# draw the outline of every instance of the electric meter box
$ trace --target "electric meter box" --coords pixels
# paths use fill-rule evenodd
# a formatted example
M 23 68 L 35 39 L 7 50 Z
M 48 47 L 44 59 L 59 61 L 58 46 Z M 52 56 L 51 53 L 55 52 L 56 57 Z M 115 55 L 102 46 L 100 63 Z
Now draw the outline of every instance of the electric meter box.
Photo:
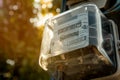
M 40 58 L 39 62 L 41 67 L 45 70 L 46 70 L 52 74 L 53 74 L 57 71 L 59 71 L 59 67 L 62 66 L 62 70 L 66 76 L 67 76 L 65 80 L 76 80 L 81 79 L 85 80 L 109 76 L 115 74 L 117 71 L 119 66 L 118 62 L 119 58 L 117 44 L 118 36 L 116 27 L 114 22 L 110 20 L 107 19 L 99 10 L 96 5 L 92 4 L 84 4 L 77 7 L 62 13 L 54 17 L 47 20 L 45 26 L 41 48 Z

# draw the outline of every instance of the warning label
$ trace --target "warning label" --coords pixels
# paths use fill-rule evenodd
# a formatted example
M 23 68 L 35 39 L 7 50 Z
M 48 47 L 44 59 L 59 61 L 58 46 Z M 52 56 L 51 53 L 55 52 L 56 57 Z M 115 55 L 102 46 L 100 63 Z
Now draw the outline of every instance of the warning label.
M 58 53 L 59 51 L 59 54 L 65 53 L 76 49 L 82 48 L 88 45 L 89 43 L 89 35 L 88 20 L 88 13 L 82 13 L 75 16 L 77 17 L 73 19 L 71 18 L 70 17 L 71 20 L 65 22 L 65 23 L 57 25 L 58 24 L 56 24 L 54 32 L 54 38 L 52 43 L 54 43 L 51 47 L 51 53 L 54 54 Z

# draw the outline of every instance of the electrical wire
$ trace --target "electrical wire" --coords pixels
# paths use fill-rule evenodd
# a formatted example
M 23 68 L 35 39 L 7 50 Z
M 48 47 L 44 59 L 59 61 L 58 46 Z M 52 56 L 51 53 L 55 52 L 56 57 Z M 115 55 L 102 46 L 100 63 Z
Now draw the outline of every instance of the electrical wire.
M 65 11 L 66 11 L 66 0 L 62 0 L 61 9 L 61 13 Z
M 104 14 L 106 14 L 114 12 L 119 12 L 120 10 L 120 0 L 117 0 L 113 7 L 112 7 L 104 12 Z

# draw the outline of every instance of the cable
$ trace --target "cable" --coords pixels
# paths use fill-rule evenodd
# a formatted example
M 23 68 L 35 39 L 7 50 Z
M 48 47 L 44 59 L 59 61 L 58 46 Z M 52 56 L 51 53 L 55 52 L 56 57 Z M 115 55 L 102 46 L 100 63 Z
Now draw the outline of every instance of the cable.
M 62 0 L 61 9 L 61 13 L 65 11 L 66 11 L 66 0 Z
M 117 0 L 114 6 L 103 13 L 106 14 L 114 12 L 119 12 L 120 10 L 120 0 Z

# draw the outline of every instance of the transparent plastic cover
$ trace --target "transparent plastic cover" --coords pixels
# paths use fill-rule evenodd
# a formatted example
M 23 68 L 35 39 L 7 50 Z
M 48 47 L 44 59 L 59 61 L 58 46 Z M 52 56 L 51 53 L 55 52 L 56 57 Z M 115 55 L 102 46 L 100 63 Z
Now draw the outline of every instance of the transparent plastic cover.
M 80 6 L 65 12 L 50 19 L 46 21 L 46 24 L 44 32 L 43 37 L 41 48 L 40 59 L 40 64 L 43 69 L 48 70 L 50 73 L 55 79 L 56 80 L 60 80 L 57 78 L 63 78 L 66 80 L 77 80 L 82 79 L 80 80 L 85 80 L 93 78 L 97 78 L 107 76 L 112 74 L 115 73 L 117 64 L 116 57 L 115 43 L 113 29 L 113 23 L 105 18 L 94 4 L 85 4 L 87 5 L 82 5 Z

